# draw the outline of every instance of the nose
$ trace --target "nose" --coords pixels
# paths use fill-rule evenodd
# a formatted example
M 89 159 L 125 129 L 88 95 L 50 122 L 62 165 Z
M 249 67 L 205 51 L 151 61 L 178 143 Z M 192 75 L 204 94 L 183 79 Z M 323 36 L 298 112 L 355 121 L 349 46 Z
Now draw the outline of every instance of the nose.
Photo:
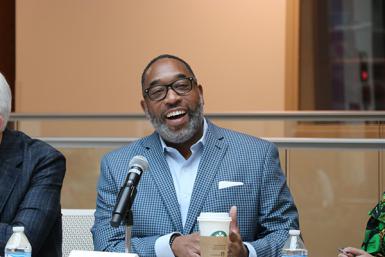
M 166 95 L 166 96 L 163 101 L 168 104 L 174 104 L 174 103 L 179 101 L 180 100 L 180 96 L 170 87 L 169 87 L 167 92 Z

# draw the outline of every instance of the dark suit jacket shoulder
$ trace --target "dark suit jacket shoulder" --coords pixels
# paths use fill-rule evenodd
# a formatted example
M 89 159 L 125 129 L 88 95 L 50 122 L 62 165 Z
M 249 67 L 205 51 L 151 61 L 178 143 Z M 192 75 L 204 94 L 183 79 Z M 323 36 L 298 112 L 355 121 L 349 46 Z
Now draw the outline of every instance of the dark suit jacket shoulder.
M 0 145 L 0 255 L 2 255 L 6 243 L 12 233 L 12 226 L 25 226 L 25 232 L 32 246 L 32 256 L 49 257 L 62 256 L 61 245 L 62 241 L 60 193 L 65 173 L 65 158 L 61 153 L 49 145 L 39 140 L 33 139 L 21 132 L 6 129 L 3 134 L 2 141 Z

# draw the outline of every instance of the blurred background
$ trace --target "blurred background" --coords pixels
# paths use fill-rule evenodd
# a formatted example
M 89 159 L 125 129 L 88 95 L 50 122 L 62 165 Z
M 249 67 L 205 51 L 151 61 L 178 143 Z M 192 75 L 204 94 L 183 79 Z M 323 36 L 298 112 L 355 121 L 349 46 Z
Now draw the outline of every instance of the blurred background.
M 146 64 L 157 55 L 167 53 L 179 56 L 189 62 L 203 87 L 205 100 L 205 111 L 216 124 L 271 140 L 279 146 L 282 166 L 300 213 L 301 229 L 310 257 L 337 256 L 336 248 L 351 245 L 359 247 L 363 239 L 368 211 L 376 204 L 385 188 L 385 79 L 385 2 L 381 0 L 260 0 L 182 1 L 70 0 L 1 0 L 0 5 L 0 70 L 6 77 L 12 89 L 14 100 L 10 126 L 42 139 L 58 148 L 66 155 L 68 168 L 62 193 L 62 208 L 95 209 L 96 188 L 100 158 L 104 153 L 152 132 L 152 127 L 145 119 L 139 104 L 141 97 L 140 76 Z

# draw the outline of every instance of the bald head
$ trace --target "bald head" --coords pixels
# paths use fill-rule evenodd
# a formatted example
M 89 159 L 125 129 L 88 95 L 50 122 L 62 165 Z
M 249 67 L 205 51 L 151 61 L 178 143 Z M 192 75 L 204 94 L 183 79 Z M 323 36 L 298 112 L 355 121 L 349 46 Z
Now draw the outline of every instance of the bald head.
M 168 54 L 164 54 L 156 57 L 149 62 L 145 68 L 142 74 L 141 81 L 142 89 L 144 86 L 145 81 L 147 73 L 147 72 L 154 63 L 160 60 L 165 59 L 173 59 L 178 61 L 181 62 L 192 75 L 195 79 L 195 75 L 190 66 L 187 62 L 180 58 L 176 56 Z

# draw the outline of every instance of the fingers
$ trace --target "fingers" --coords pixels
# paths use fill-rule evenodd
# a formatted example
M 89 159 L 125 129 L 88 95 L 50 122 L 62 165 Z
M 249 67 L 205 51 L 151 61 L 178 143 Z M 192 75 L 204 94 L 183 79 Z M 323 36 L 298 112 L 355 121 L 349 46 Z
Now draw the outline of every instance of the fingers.
M 237 223 L 237 210 L 236 206 L 232 206 L 230 210 L 230 216 L 232 220 L 230 224 L 230 233 L 228 239 L 229 239 L 228 252 L 228 256 L 233 256 L 240 257 L 247 256 L 247 251 L 240 235 L 239 229 Z
M 363 255 L 367 254 L 364 250 L 352 247 L 346 247 L 345 249 L 344 247 L 344 252 L 346 253 L 350 253 L 354 255 Z
M 200 235 L 199 232 L 195 232 L 191 234 L 188 236 L 192 236 L 191 237 L 199 240 L 200 239 Z
M 242 241 L 240 236 L 239 234 L 234 232 L 230 232 L 229 239 L 231 242 L 240 242 Z
M 231 218 L 230 227 L 230 233 L 233 232 L 240 234 L 239 233 L 239 229 L 237 223 L 237 208 L 236 206 L 232 206 L 230 210 L 230 214 L 229 212 Z
M 239 234 L 232 232 L 231 232 L 229 236 L 228 255 L 229 256 L 233 256 L 240 257 L 247 256 L 247 251 L 245 247 Z
M 237 217 L 237 208 L 236 206 L 232 206 L 230 210 L 230 213 L 229 213 L 232 220 L 233 221 L 235 221 L 236 223 Z
M 352 247 L 347 247 L 343 249 L 343 252 L 341 257 L 352 257 L 357 256 L 368 257 L 369 257 L 373 256 L 361 249 L 356 248 Z
M 191 238 L 192 248 L 193 252 L 197 254 L 199 257 L 200 253 L 200 238 L 199 233 L 195 232 L 197 233 L 194 233 L 188 236 Z
M 172 246 L 172 250 L 175 256 L 190 256 L 188 257 L 200 256 L 200 248 L 199 241 L 200 243 L 200 238 L 198 233 L 193 233 L 193 234 L 182 236 L 175 238 L 174 242 Z

